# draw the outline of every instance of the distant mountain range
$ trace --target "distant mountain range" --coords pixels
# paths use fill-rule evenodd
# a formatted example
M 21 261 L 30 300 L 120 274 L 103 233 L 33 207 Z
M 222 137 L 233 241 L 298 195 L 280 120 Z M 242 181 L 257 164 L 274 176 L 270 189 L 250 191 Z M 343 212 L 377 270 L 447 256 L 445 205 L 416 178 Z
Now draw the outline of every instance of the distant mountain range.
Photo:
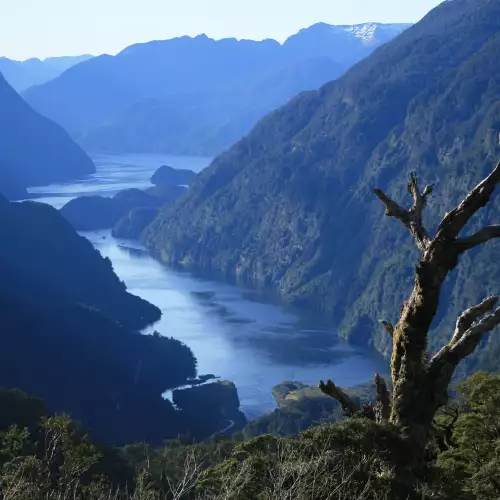
M 168 208 L 146 230 L 143 239 L 152 251 L 167 262 L 220 271 L 230 276 L 274 286 L 289 301 L 326 311 L 336 320 L 341 335 L 352 341 L 390 354 L 393 340 L 377 323 L 379 317 L 393 322 L 410 290 L 417 255 L 408 233 L 393 220 L 384 216 L 384 209 L 371 190 L 377 186 L 404 205 L 408 202 L 407 181 L 411 171 L 416 171 L 422 183 L 437 183 L 425 216 L 430 231 L 500 159 L 500 64 L 500 2 L 496 0 L 456 0 L 441 4 L 418 23 L 355 66 L 342 77 L 316 91 L 304 93 L 259 122 L 251 133 L 213 161 L 197 178 L 185 196 Z M 500 291 L 500 241 L 496 241 L 463 258 L 456 273 L 449 277 L 431 340 L 431 349 L 446 342 L 453 331 L 456 318 L 465 309 Z M 499 370 L 500 335 L 491 335 L 481 350 L 466 362 L 472 367 L 495 371 Z M 500 195 L 476 217 L 468 232 L 500 221 Z
M 11 199 L 26 197 L 26 190 L 28 186 L 70 179 L 95 172 L 95 168 L 91 160 L 60 126 L 32 110 L 6 81 L 0 72 L 0 193 Z
M 4 57 L 0 57 L 0 72 L 11 86 L 19 93 L 33 86 L 43 84 L 56 77 L 72 66 L 92 58 L 94 56 L 88 55 L 82 55 L 80 56 L 74 56 L 47 58 L 42 60 L 34 58 L 23 61 L 12 60 Z
M 185 37 L 130 46 L 116 56 L 103 55 L 69 69 L 57 78 L 25 92 L 24 97 L 36 110 L 63 126 L 88 152 L 144 152 L 215 155 L 248 133 L 258 120 L 302 91 L 315 89 L 341 75 L 346 69 L 407 28 L 406 24 L 382 24 L 370 23 L 356 26 L 334 26 L 318 24 L 302 30 L 282 44 L 272 40 L 257 41 L 229 39 L 213 40 L 204 35 L 193 38 Z

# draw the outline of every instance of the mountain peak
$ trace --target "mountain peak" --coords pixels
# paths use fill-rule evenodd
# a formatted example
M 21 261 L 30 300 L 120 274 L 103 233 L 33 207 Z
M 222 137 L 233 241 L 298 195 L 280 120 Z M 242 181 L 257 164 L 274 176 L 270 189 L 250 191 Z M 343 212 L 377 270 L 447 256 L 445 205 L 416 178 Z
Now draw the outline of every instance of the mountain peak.
M 398 35 L 408 28 L 411 24 L 387 24 L 372 22 L 353 25 L 333 25 L 321 22 L 303 29 L 290 37 L 284 42 L 283 47 L 288 50 L 305 58 L 318 55 L 330 57 L 346 67 L 350 66 L 353 54 L 357 54 L 355 59 L 359 60 L 367 56 L 374 50 Z
M 369 22 L 351 25 L 335 25 L 322 22 L 312 25 L 299 31 L 297 34 L 290 37 L 287 41 L 295 37 L 309 33 L 321 33 L 325 35 L 338 35 L 347 34 L 360 41 L 365 45 L 369 45 L 383 43 L 402 32 L 412 25 L 409 23 L 390 23 L 390 24 L 374 22 Z
M 381 23 L 370 22 L 361 24 L 340 26 L 336 27 L 350 33 L 360 40 L 364 44 L 369 45 L 380 42 L 386 41 L 387 36 L 390 34 L 391 38 L 395 36 L 411 26 L 409 23 L 403 23 L 387 24 Z
M 412 280 L 413 249 L 405 246 L 402 230 L 389 223 L 370 191 L 378 185 L 393 199 L 403 200 L 409 172 L 415 171 L 425 182 L 446 184 L 441 198 L 429 205 L 428 220 L 439 220 L 443 211 L 461 201 L 472 184 L 491 171 L 491 165 L 500 155 L 498 140 L 500 99 L 498 54 L 500 50 L 500 2 L 496 0 L 456 0 L 440 5 L 419 22 L 336 80 L 316 91 L 303 93 L 260 121 L 248 135 L 213 161 L 172 209 L 164 212 L 144 232 L 144 242 L 154 253 L 170 263 L 182 263 L 272 286 L 287 300 L 302 306 L 312 306 L 330 313 L 341 335 L 357 343 L 390 352 L 390 339 L 374 321 L 378 312 L 397 317 L 404 294 Z M 441 314 L 431 341 L 431 351 L 453 330 L 457 313 L 481 297 L 463 297 L 464 286 L 476 291 L 486 282 L 493 288 L 500 279 L 500 265 L 493 265 L 498 247 L 489 247 L 463 264 L 462 270 L 449 279 L 446 301 L 449 309 Z M 335 56 L 347 53 L 345 47 L 369 51 L 378 45 L 361 43 L 358 38 L 379 41 L 396 26 L 371 23 L 364 26 L 344 27 L 315 26 L 291 38 L 285 45 L 306 55 L 322 50 Z M 476 357 L 483 369 L 491 369 L 492 350 Z M 485 223 L 494 223 L 492 212 L 483 214 Z

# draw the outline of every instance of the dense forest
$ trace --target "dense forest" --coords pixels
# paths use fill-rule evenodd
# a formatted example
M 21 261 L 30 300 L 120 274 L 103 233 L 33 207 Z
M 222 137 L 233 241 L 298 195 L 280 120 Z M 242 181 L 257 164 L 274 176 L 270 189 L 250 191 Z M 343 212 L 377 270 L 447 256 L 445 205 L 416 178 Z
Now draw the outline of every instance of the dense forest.
M 391 453 L 391 460 L 401 459 L 391 447 L 397 444 L 393 429 L 379 426 L 365 419 L 350 419 L 338 424 L 324 423 L 292 437 L 274 437 L 268 434 L 245 440 L 241 434 L 229 439 L 215 439 L 197 444 L 182 440 L 171 440 L 155 450 L 143 442 L 118 448 L 90 440 L 82 428 L 66 417 L 51 414 L 42 402 L 18 391 L 1 390 L 0 396 L 0 487 L 5 499 L 55 500 L 62 498 L 78 498 L 84 500 L 170 500 L 174 499 L 237 500 L 257 499 L 272 500 L 289 498 L 315 500 L 392 499 L 389 482 L 380 471 L 381 458 Z M 427 472 L 427 481 L 419 486 L 418 499 L 497 500 L 499 496 L 498 429 L 500 425 L 500 377 L 479 372 L 457 386 L 457 396 L 436 418 L 434 439 L 429 443 L 434 462 Z
M 362 346 L 372 346 L 389 355 L 390 339 L 376 326 L 377 317 L 395 318 L 412 283 L 410 278 L 416 255 L 401 229 L 389 224 L 376 209 L 371 190 L 376 184 L 393 197 L 401 197 L 411 170 L 430 183 L 435 183 L 440 196 L 431 201 L 425 217 L 431 227 L 482 177 L 499 155 L 499 67 L 495 60 L 500 49 L 500 4 L 494 0 L 456 0 L 441 4 L 418 23 L 356 65 L 341 78 L 314 92 L 304 93 L 259 122 L 250 134 L 217 158 L 192 184 L 188 193 L 172 207 L 167 207 L 145 231 L 143 240 L 152 251 L 167 263 L 214 269 L 245 281 L 256 281 L 275 287 L 287 301 L 327 312 L 337 323 L 343 337 Z M 482 293 L 495 293 L 499 278 L 498 243 L 493 242 L 467 256 L 447 280 L 444 301 L 449 305 L 435 318 L 435 333 L 431 338 L 432 349 L 442 342 L 462 309 L 482 298 Z M 496 369 L 500 347 L 498 337 L 493 336 L 464 369 Z M 490 209 L 476 218 L 474 224 L 486 223 L 500 205 L 497 198 Z M 400 251 L 391 255 L 386 249 L 398 247 Z
M 8 201 L 24 195 L 27 185 L 92 172 L 92 162 L 61 128 L 34 112 L 0 76 L 0 165 L 0 233 L 0 500 L 498 500 L 500 496 L 500 309 L 499 305 L 500 183 L 500 0 L 455 0 L 442 3 L 423 19 L 321 90 L 304 93 L 259 122 L 251 133 L 220 156 L 200 175 L 164 167 L 154 176 L 155 188 L 124 190 L 112 198 L 77 198 L 59 211 L 46 204 Z M 171 332 L 169 338 L 154 331 L 161 309 L 130 293 L 111 265 L 75 228 L 94 228 L 97 224 L 142 239 L 157 258 L 171 265 L 218 271 L 230 277 L 275 287 L 287 301 L 330 314 L 344 339 L 366 347 L 374 347 L 390 358 L 390 374 L 357 387 L 341 388 L 332 380 L 320 380 L 315 388 L 290 379 L 274 387 L 277 410 L 248 424 L 234 382 L 199 375 L 195 354 Z M 76 96 L 65 82 L 84 81 L 86 99 L 97 89 L 79 74 L 120 76 L 144 49 L 164 51 L 163 42 L 130 47 L 117 57 L 104 56 L 75 67 L 50 86 L 29 92 L 33 101 L 65 89 L 64 99 Z M 74 104 L 85 108 L 71 133 L 80 133 L 82 124 L 95 126 L 107 111 L 130 113 L 129 98 L 141 99 L 136 73 L 123 87 L 99 89 L 94 108 L 84 99 Z M 270 40 L 258 44 L 223 41 L 226 47 L 263 50 L 276 45 Z M 205 36 L 197 43 L 213 45 Z
M 320 408 L 320 413 L 330 412 L 329 418 L 313 422 L 306 431 L 284 438 L 275 432 L 248 439 L 250 428 L 226 441 L 213 432 L 208 440 L 196 445 L 202 434 L 170 441 L 155 449 L 138 440 L 121 448 L 91 441 L 82 427 L 67 416 L 54 414 L 40 401 L 18 390 L 0 390 L 0 490 L 4 498 L 161 499 L 237 499 L 262 498 L 335 499 L 352 498 L 404 500 L 421 499 L 496 499 L 499 493 L 498 433 L 500 413 L 500 376 L 479 371 L 456 387 L 457 394 L 450 399 L 450 385 L 457 367 L 482 343 L 484 336 L 500 324 L 499 296 L 492 296 L 462 312 L 449 339 L 438 352 L 429 357 L 427 350 L 430 330 L 447 276 L 457 267 L 464 255 L 500 236 L 499 225 L 486 226 L 470 236 L 461 236 L 462 229 L 489 204 L 500 181 L 500 163 L 454 208 L 445 214 L 435 232 L 426 228 L 423 215 L 435 188 L 430 183 L 422 189 L 414 172 L 407 186 L 414 203 L 407 210 L 378 187 L 374 193 L 386 207 L 386 216 L 396 219 L 410 232 L 420 257 L 413 274 L 413 289 L 400 312 L 398 322 L 380 321 L 393 341 L 390 383 L 375 373 L 375 396 L 371 401 L 337 387 L 332 380 L 318 382 L 319 391 L 339 403 L 347 420 L 335 423 L 338 407 Z M 202 409 L 204 422 L 217 426 L 224 415 L 234 428 L 228 409 L 238 410 L 239 401 L 233 384 L 226 381 L 174 392 L 172 412 L 189 428 L 194 428 Z M 310 388 L 289 381 L 275 388 L 275 397 L 282 407 L 305 396 L 315 399 Z M 132 415 L 144 426 L 144 398 L 130 390 Z M 116 420 L 123 404 L 131 403 L 126 396 L 117 401 L 113 422 L 119 427 L 125 420 Z M 144 389 L 142 370 L 136 371 L 134 387 Z M 223 413 L 210 414 L 213 403 L 222 405 Z M 160 370 L 147 359 L 146 373 Z M 23 203 L 14 207 L 38 208 L 37 204 Z M 2 200 L 6 214 L 13 204 Z M 158 413 L 153 418 L 167 419 L 167 413 Z M 101 408 L 87 399 L 95 411 Z
M 126 287 L 114 273 L 110 261 L 102 257 L 87 239 L 78 235 L 68 222 L 51 206 L 32 202 L 14 203 L 0 197 L 0 219 L 2 230 L 2 243 L 0 247 L 0 315 L 1 319 L 0 380 L 3 386 L 20 388 L 44 400 L 51 410 L 68 413 L 91 430 L 92 435 L 116 443 L 143 441 L 159 444 L 165 438 L 188 434 L 200 438 L 209 436 L 221 428 L 228 417 L 221 417 L 221 408 L 225 408 L 241 422 L 238 403 L 231 394 L 207 400 L 190 411 L 177 411 L 169 401 L 162 398 L 163 392 L 183 385 L 197 375 L 197 362 L 191 350 L 179 341 L 158 335 L 142 335 L 139 330 L 157 321 L 162 313 L 158 308 L 127 292 Z

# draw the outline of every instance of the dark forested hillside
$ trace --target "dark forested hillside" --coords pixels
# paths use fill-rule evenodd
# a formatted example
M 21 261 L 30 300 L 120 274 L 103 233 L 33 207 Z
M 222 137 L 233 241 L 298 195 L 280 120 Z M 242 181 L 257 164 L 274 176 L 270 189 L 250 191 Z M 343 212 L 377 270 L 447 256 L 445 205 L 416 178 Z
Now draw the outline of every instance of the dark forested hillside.
M 170 432 L 173 437 L 184 430 L 170 404 L 162 400 L 161 393 L 168 388 L 174 388 L 196 374 L 196 360 L 188 348 L 175 340 L 152 336 L 144 336 L 135 331 L 159 319 L 161 313 L 156 307 L 130 294 L 114 273 L 110 262 L 102 257 L 85 238 L 79 236 L 65 219 L 51 206 L 34 203 L 10 203 L 0 196 L 0 224 L 1 228 L 0 263 L 1 282 L 0 289 L 0 386 L 21 388 L 45 400 L 52 410 L 68 412 L 81 421 L 96 435 L 112 441 L 148 440 L 159 441 Z
M 338 27 L 321 24 L 300 32 L 283 45 L 273 40 L 256 41 L 231 39 L 213 40 L 204 35 L 193 38 L 185 37 L 130 46 L 116 56 L 101 56 L 71 69 L 53 81 L 31 89 L 24 94 L 28 102 L 41 113 L 62 125 L 86 150 L 94 152 L 153 152 L 212 155 L 220 152 L 245 135 L 260 118 L 302 91 L 315 89 L 343 73 L 348 67 L 403 30 L 408 25 L 387 25 L 369 24 L 364 31 L 359 27 Z
M 146 231 L 145 243 L 165 261 L 221 270 L 226 273 L 271 284 L 288 300 L 325 310 L 339 323 L 342 335 L 360 344 L 376 345 L 382 352 L 389 348 L 389 336 L 375 323 L 378 318 L 394 319 L 410 286 L 410 276 L 416 256 L 404 231 L 386 221 L 371 189 L 378 186 L 398 201 L 404 199 L 409 171 L 416 171 L 422 182 L 438 184 L 427 214 L 430 228 L 477 182 L 500 156 L 500 67 L 496 62 L 500 47 L 500 3 L 495 0 L 457 0 L 441 4 L 417 24 L 350 70 L 346 75 L 316 91 L 303 94 L 261 121 L 248 136 L 219 157 L 198 177 L 187 194 L 172 208 L 166 209 Z M 499 289 L 498 243 L 491 243 L 463 260 L 448 282 L 433 341 L 448 336 L 460 311 Z M 498 368 L 499 340 L 494 334 L 488 341 L 491 346 L 476 357 L 484 368 Z M 499 197 L 475 224 L 498 221 L 500 214 Z
M 3 200 L 0 206 L 0 216 L 2 231 L 2 243 L 0 247 L 0 264 L 4 267 L 2 287 L 12 294 L 18 293 L 27 298 L 31 297 L 40 304 L 47 300 L 63 301 L 68 304 L 83 304 L 98 311 L 126 327 L 139 330 L 161 318 L 159 309 L 140 298 L 127 293 L 125 285 L 115 274 L 109 259 L 104 259 L 86 238 L 79 236 L 70 224 L 51 206 L 35 202 L 15 203 Z
M 197 375 L 197 362 L 190 348 L 174 338 L 163 337 L 158 334 L 144 335 L 139 331 L 160 319 L 161 313 L 157 307 L 129 293 L 114 272 L 110 261 L 102 256 L 85 237 L 79 236 L 70 224 L 57 210 L 48 205 L 31 202 L 17 203 L 9 202 L 0 195 L 0 225 L 1 229 L 0 262 L 0 387 L 18 388 L 44 400 L 52 411 L 68 413 L 98 438 L 119 444 L 142 441 L 159 444 L 165 439 L 185 435 L 198 439 L 205 438 L 227 426 L 227 418 L 235 420 L 237 429 L 245 424 L 245 418 L 239 411 L 239 402 L 235 386 L 231 386 L 216 400 L 195 398 L 189 389 L 183 391 L 185 407 L 181 412 L 161 396 L 165 391 L 185 385 Z M 199 392 L 214 390 L 214 386 L 208 383 Z
M 91 160 L 60 126 L 34 111 L 13 89 L 0 74 L 0 192 L 10 198 L 19 198 L 25 195 L 25 188 L 32 185 L 70 179 L 94 172 L 95 168 Z

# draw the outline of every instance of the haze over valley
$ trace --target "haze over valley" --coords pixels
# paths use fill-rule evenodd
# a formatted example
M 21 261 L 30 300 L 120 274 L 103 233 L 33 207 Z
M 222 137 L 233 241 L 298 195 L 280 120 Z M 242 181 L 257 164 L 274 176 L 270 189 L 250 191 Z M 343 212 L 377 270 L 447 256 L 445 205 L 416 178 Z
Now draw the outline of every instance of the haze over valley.
M 500 258 L 500 64 L 500 0 L 457 0 L 408 6 L 389 0 L 332 5 L 320 0 L 306 9 L 292 0 L 283 9 L 278 0 L 239 7 L 216 0 L 209 11 L 197 0 L 188 16 L 183 5 L 166 6 L 155 0 L 141 7 L 124 0 L 121 12 L 90 0 L 85 10 L 69 11 L 63 0 L 47 0 L 47 6 L 31 6 L 41 22 L 35 24 L 12 4 L 0 22 L 0 500 L 228 500 L 419 499 L 498 500 L 500 404 Z M 157 24 L 148 10 L 164 21 L 164 39 L 156 39 Z M 24 20 L 22 36 L 11 28 Z M 198 33 L 201 20 L 210 35 Z
M 75 67 L 43 85 L 28 90 L 22 95 L 34 109 L 63 126 L 79 144 L 92 153 L 159 153 L 215 156 L 248 132 L 259 119 L 303 91 L 317 89 L 323 84 L 339 76 L 348 68 L 408 27 L 406 23 L 389 25 L 369 23 L 357 26 L 334 26 L 318 24 L 302 30 L 281 44 L 271 39 L 260 41 L 228 39 L 214 40 L 203 34 L 194 38 L 186 37 L 134 45 L 126 48 L 115 56 L 100 56 Z

